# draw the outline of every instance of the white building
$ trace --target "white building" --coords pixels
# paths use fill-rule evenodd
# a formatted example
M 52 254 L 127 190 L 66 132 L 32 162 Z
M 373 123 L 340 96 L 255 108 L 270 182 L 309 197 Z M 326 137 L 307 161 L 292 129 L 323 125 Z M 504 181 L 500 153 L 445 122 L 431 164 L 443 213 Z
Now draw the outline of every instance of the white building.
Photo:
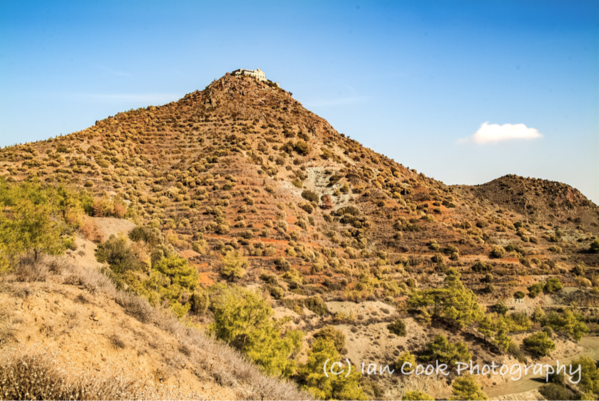
M 240 69 L 236 70 L 231 73 L 234 76 L 251 76 L 255 78 L 260 81 L 268 81 L 265 76 L 264 72 L 258 68 L 258 69 L 254 70 Z M 280 85 L 276 83 L 274 83 L 278 86 Z

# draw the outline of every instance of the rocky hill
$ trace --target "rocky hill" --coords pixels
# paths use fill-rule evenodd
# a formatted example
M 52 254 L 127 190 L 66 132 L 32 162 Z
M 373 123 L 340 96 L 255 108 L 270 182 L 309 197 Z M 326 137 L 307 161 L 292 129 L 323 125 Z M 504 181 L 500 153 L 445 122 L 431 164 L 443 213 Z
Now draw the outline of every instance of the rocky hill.
M 410 300 L 413 294 L 441 287 L 457 271 L 462 284 L 489 313 L 501 301 L 514 311 L 531 315 L 538 304 L 547 310 L 572 307 L 594 331 L 597 318 L 596 307 L 599 296 L 599 255 L 592 250 L 599 234 L 599 208 L 569 185 L 508 175 L 480 186 L 447 186 L 345 137 L 275 84 L 228 73 L 201 91 L 192 92 L 177 102 L 118 113 L 78 133 L 0 149 L 0 174 L 10 183 L 30 181 L 85 190 L 95 198 L 90 215 L 125 217 L 139 226 L 158 230 L 166 245 L 199 271 L 199 282 L 204 289 L 221 282 L 259 289 L 273 306 L 277 317 L 291 316 L 287 327 L 308 333 L 297 359 L 304 362 L 315 332 L 331 324 L 346 335 L 345 353 L 355 365 L 368 360 L 391 365 L 403 351 L 418 353 L 438 333 L 465 342 L 480 361 L 516 356 L 477 338 L 476 323 L 456 329 L 448 317 L 428 323 Z M 410 384 L 395 378 L 376 377 L 363 384 L 367 396 L 398 398 L 407 390 L 425 389 L 438 398 L 447 396 L 451 381 L 430 383 L 423 379 Z M 534 283 L 543 284 L 556 277 L 568 291 L 524 298 Z M 98 244 L 108 240 L 97 233 L 93 217 L 79 233 Z M 390 335 L 386 325 L 400 318 L 407 322 L 408 337 Z M 233 253 L 244 260 L 242 274 L 232 274 L 227 269 L 227 256 Z M 574 352 L 575 344 L 564 336 L 556 353 Z M 198 324 L 210 324 L 212 314 L 194 315 L 187 316 Z M 500 385 L 501 379 L 482 379 L 484 390 Z M 324 300 L 323 310 L 315 312 L 313 299 Z

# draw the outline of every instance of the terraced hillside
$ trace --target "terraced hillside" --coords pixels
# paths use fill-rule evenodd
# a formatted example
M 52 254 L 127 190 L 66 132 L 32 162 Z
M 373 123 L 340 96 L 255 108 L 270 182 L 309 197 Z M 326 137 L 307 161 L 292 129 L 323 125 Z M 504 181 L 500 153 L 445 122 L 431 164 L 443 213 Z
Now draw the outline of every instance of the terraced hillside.
M 534 319 L 535 309 L 560 314 L 572 310 L 596 335 L 599 297 L 598 207 L 573 188 L 563 184 L 508 175 L 481 186 L 447 186 L 371 150 L 340 133 L 273 83 L 227 74 L 201 91 L 192 92 L 177 102 L 120 113 L 82 131 L 42 141 L 0 149 L 0 173 L 9 184 L 27 181 L 86 190 L 94 199 L 88 221 L 78 232 L 99 244 L 110 239 L 96 236 L 94 217 L 119 216 L 157 233 L 163 246 L 189 261 L 198 273 L 198 282 L 205 290 L 220 282 L 259 290 L 274 308 L 276 317 L 291 316 L 285 327 L 307 333 L 296 359 L 304 362 L 317 331 L 330 324 L 345 334 L 345 346 L 340 349 L 357 365 L 369 361 L 391 365 L 407 351 L 426 361 L 424 346 L 439 334 L 466 343 L 477 361 L 539 359 L 534 353 L 508 346 L 522 344 L 523 338 L 551 324 Z M 364 393 L 371 398 L 398 398 L 407 391 L 424 389 L 437 397 L 448 396 L 454 376 L 444 382 L 377 376 L 362 382 Z M 437 309 L 444 301 L 417 300 L 431 295 L 436 288 L 462 294 L 481 306 L 449 304 L 457 313 Z M 176 300 L 181 317 L 206 326 L 214 321 L 213 311 L 195 314 L 187 296 Z M 150 268 L 136 279 L 120 278 L 128 289 L 149 278 L 155 258 L 148 249 L 137 254 Z M 561 332 L 554 355 L 580 351 L 568 331 Z M 524 312 L 529 323 L 501 328 L 510 315 Z M 408 325 L 407 336 L 397 336 L 386 328 L 398 319 Z M 501 378 L 480 378 L 484 390 L 501 384 Z M 543 289 L 557 277 L 562 289 Z

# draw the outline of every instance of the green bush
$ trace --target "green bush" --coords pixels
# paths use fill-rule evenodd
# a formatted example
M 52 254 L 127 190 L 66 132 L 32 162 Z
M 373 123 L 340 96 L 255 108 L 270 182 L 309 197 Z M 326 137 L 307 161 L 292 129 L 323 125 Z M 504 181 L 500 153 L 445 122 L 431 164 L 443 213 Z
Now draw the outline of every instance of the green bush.
M 342 353 L 345 347 L 345 335 L 340 331 L 329 325 L 323 328 L 313 335 L 317 339 L 322 338 L 333 343 L 336 350 L 340 353 Z
M 298 206 L 309 214 L 311 214 L 312 213 L 314 209 L 312 205 L 309 203 L 302 203 Z
M 529 330 L 532 326 L 532 324 L 526 313 L 522 312 L 515 312 L 506 316 L 506 322 L 509 327 L 509 332 L 518 332 L 525 331 Z
M 395 364 L 396 369 L 397 369 L 400 373 L 403 366 L 403 372 L 409 373 L 415 370 L 416 366 L 416 361 L 414 355 L 409 352 L 403 352 L 398 358 Z M 412 365 L 407 365 L 407 363 L 411 364 Z M 403 365 L 406 364 L 405 366 Z
M 324 364 L 328 361 L 328 367 L 340 360 L 340 356 L 333 342 L 323 338 L 319 338 L 314 344 L 308 354 L 307 363 L 299 368 L 299 378 L 301 383 L 303 383 L 303 389 L 311 393 L 314 397 L 319 399 L 350 400 L 365 400 L 367 399 L 359 385 L 359 381 L 361 377 L 357 367 L 353 366 L 349 374 L 344 374 L 336 375 L 328 373 L 328 378 L 323 369 Z
M 303 198 L 311 202 L 318 202 L 319 198 L 317 194 L 315 192 L 308 190 L 304 190 L 301 195 L 302 195 Z
M 133 251 L 132 251 L 125 238 L 115 236 L 111 235 L 108 240 L 97 247 L 95 255 L 99 263 L 107 263 L 112 271 L 117 274 L 121 274 L 131 270 L 138 270 L 140 266 L 139 262 Z
M 421 356 L 421 359 L 425 361 L 438 361 L 442 363 L 445 363 L 451 366 L 458 362 L 462 362 L 466 363 L 471 359 L 471 355 L 466 344 L 459 341 L 455 344 L 450 343 L 446 337 L 442 335 L 437 335 L 432 343 L 427 343 L 424 351 Z
M 214 312 L 214 322 L 209 327 L 209 332 L 217 338 L 224 341 L 247 355 L 249 359 L 260 366 L 267 374 L 277 377 L 290 377 L 295 371 L 296 365 L 294 358 L 300 350 L 303 336 L 301 331 L 289 330 L 283 335 L 281 331 L 281 326 L 284 321 L 273 320 L 273 310 L 258 293 L 238 287 L 221 289 L 213 298 L 211 308 Z
M 561 316 L 554 311 L 552 311 L 544 317 L 541 322 L 542 326 L 547 326 L 552 328 L 553 330 L 567 334 L 577 341 L 580 341 L 583 335 L 591 331 L 589 329 L 583 321 L 583 316 L 575 313 L 568 309 L 566 309 Z
M 452 388 L 452 392 L 453 396 L 449 399 L 454 400 L 488 400 L 487 395 L 482 391 L 480 387 L 476 381 L 475 376 L 468 376 L 458 377 L 453 383 Z
M 514 298 L 517 299 L 523 299 L 526 295 L 525 293 L 521 291 L 516 291 L 518 292 L 514 293 Z
M 505 304 L 504 302 L 500 301 L 495 306 L 495 310 L 501 315 L 505 315 L 509 309 Z
M 589 251 L 589 252 L 594 253 L 599 253 L 599 240 L 595 240 L 590 244 Z
M 22 254 L 32 252 L 36 261 L 41 254 L 60 255 L 72 244 L 72 231 L 80 226 L 83 213 L 91 213 L 91 198 L 87 192 L 76 192 L 68 190 L 63 187 L 55 188 L 29 182 L 8 184 L 4 178 L 0 176 L 0 273 L 8 271 L 15 262 L 15 258 Z
M 195 291 L 190 298 L 191 310 L 195 313 L 200 315 L 204 314 L 207 310 L 209 306 L 210 301 L 209 297 L 207 293 L 203 291 Z
M 505 249 L 500 246 L 496 245 L 495 244 L 492 248 L 492 250 L 490 256 L 494 258 L 502 258 L 505 254 Z
M 550 356 L 551 351 L 555 350 L 556 346 L 554 342 L 549 339 L 547 333 L 543 332 L 538 332 L 524 339 L 523 343 L 525 346 L 532 354 L 540 356 Z
M 396 320 L 389 324 L 387 326 L 390 332 L 396 335 L 401 337 L 405 337 L 407 333 L 406 330 L 406 326 L 404 322 L 400 319 L 396 319 Z
M 596 362 L 591 358 L 587 356 L 582 356 L 577 359 L 571 362 L 572 366 L 580 365 L 581 369 L 581 374 L 580 387 L 581 387 L 588 392 L 599 394 L 599 369 L 596 365 Z
M 444 259 L 442 254 L 440 253 L 436 253 L 432 258 L 431 256 L 431 261 L 435 263 L 443 263 Z
M 288 271 L 290 268 L 290 264 L 286 259 L 282 257 L 277 257 L 274 262 L 276 267 L 281 270 L 284 271 Z
M 528 288 L 529 292 L 529 297 L 532 298 L 536 298 L 536 296 L 542 292 L 543 292 L 544 284 L 540 283 L 537 283 L 532 285 Z
M 420 401 L 418 400 L 427 401 L 434 401 L 435 399 L 431 396 L 425 392 L 421 391 L 407 391 L 402 397 L 402 401 Z
M 281 299 L 283 298 L 285 294 L 285 290 L 279 286 L 274 284 L 266 284 L 265 287 L 272 297 L 276 299 Z
M 244 268 L 248 263 L 247 259 L 244 258 L 239 251 L 233 250 L 226 253 L 223 259 L 222 275 L 230 279 L 238 279 L 244 276 L 245 272 Z
M 323 300 L 320 296 L 316 295 L 317 296 L 309 297 L 304 299 L 304 303 L 305 307 L 314 313 L 318 315 L 323 315 L 328 311 L 326 305 Z
M 484 262 L 478 261 L 470 268 L 477 273 L 488 272 L 492 270 L 492 266 L 489 264 Z
M 297 142 L 296 142 L 293 147 L 296 152 L 302 155 L 306 155 L 309 154 L 310 150 L 310 149 L 309 145 L 305 142 L 301 140 Z
M 409 296 L 408 305 L 419 310 L 425 314 L 437 318 L 442 318 L 454 324 L 459 327 L 465 327 L 478 321 L 484 316 L 483 310 L 478 302 L 475 294 L 464 286 L 460 279 L 460 274 L 454 269 L 448 269 L 444 287 L 412 292 Z
M 559 278 L 555 277 L 553 278 L 549 278 L 546 283 L 543 289 L 544 293 L 551 293 L 556 292 L 564 288 Z
M 572 400 L 576 399 L 576 395 L 568 389 L 560 385 L 552 383 L 543 385 L 539 388 L 539 392 L 548 400 Z
M 129 237 L 132 241 L 136 242 L 143 241 L 148 244 L 155 246 L 158 242 L 158 236 L 156 232 L 152 228 L 148 227 L 141 226 L 137 226 L 129 232 Z

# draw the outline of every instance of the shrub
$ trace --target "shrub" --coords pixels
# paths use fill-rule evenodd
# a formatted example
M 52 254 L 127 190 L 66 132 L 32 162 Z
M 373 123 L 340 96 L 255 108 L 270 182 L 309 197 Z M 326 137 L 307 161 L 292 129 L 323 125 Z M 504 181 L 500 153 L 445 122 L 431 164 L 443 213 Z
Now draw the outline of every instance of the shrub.
M 435 399 L 431 396 L 425 392 L 421 391 L 407 391 L 402 397 L 402 401 L 415 401 L 419 400 L 428 401 L 434 401 Z
M 273 310 L 258 293 L 238 287 L 224 289 L 213 298 L 212 307 L 214 314 L 214 322 L 209 327 L 209 331 L 218 339 L 223 340 L 247 355 L 249 359 L 260 366 L 267 374 L 277 377 L 288 377 L 294 373 L 296 364 L 292 358 L 300 349 L 303 336 L 302 331 L 288 330 L 283 336 L 280 329 L 281 324 L 273 319 Z
M 590 244 L 589 251 L 589 252 L 594 253 L 599 253 L 599 240 L 595 240 Z
M 111 235 L 108 240 L 97 247 L 95 255 L 99 263 L 107 263 L 112 271 L 117 274 L 122 274 L 131 270 L 136 270 L 140 268 L 140 264 L 125 238 L 115 236 Z
M 526 294 L 523 293 L 525 292 L 520 291 L 516 291 L 518 292 L 514 293 L 514 298 L 518 299 L 522 299 L 524 298 Z
M 210 302 L 209 297 L 207 293 L 203 291 L 195 291 L 190 298 L 191 310 L 195 313 L 200 315 L 204 314 L 207 310 Z
M 358 385 L 361 376 L 356 367 L 352 367 L 351 372 L 347 374 L 340 375 L 326 374 L 323 370 L 324 363 L 329 361 L 329 364 L 340 360 L 340 356 L 335 347 L 334 343 L 324 338 L 319 338 L 308 353 L 307 363 L 301 366 L 299 370 L 300 379 L 304 384 L 304 389 L 310 392 L 315 397 L 321 399 L 354 400 L 366 400 L 366 397 Z
M 331 196 L 327 194 L 326 194 L 321 197 L 322 204 L 320 206 L 321 209 L 326 210 L 331 209 L 334 207 L 333 200 Z
M 512 342 L 510 342 L 506 351 L 520 362 L 525 364 L 526 360 L 524 353 L 520 350 L 519 346 Z
M 104 197 L 95 199 L 92 205 L 93 212 L 93 216 L 98 217 L 112 217 L 123 218 L 127 211 L 126 205 L 124 203 L 120 198 L 116 197 L 112 200 L 107 197 Z
M 215 229 L 216 233 L 221 234 L 227 234 L 230 230 L 229 226 L 225 224 L 218 224 Z
M 509 327 L 509 332 L 517 332 L 529 330 L 532 326 L 532 324 L 526 313 L 522 312 L 515 312 L 507 316 L 506 321 Z
M 65 191 L 61 192 L 50 188 L 44 188 L 38 185 L 29 183 L 7 184 L 4 178 L 0 177 L 0 272 L 8 270 L 12 258 L 22 253 L 33 252 L 36 261 L 41 254 L 50 254 L 55 255 L 62 254 L 67 248 L 69 240 L 67 234 L 68 224 L 66 220 L 67 212 L 71 211 L 82 210 L 82 205 L 75 197 L 75 195 Z M 5 214 L 3 210 L 11 210 Z
M 153 267 L 154 270 L 168 277 L 171 286 L 178 286 L 184 289 L 188 289 L 192 290 L 196 288 L 199 276 L 195 267 L 189 265 L 187 259 L 182 258 L 174 254 L 161 258 Z
M 582 263 L 579 263 L 574 267 L 572 271 L 575 275 L 579 276 L 583 276 L 587 268 L 586 264 L 584 262 L 580 262 Z
M 564 288 L 559 278 L 555 277 L 547 280 L 546 284 L 544 286 L 543 291 L 546 293 L 552 293 L 560 290 Z
M 142 241 L 152 246 L 157 245 L 158 241 L 158 236 L 155 231 L 148 227 L 141 226 L 137 226 L 129 232 L 129 237 L 132 241 L 137 242 Z
M 573 313 L 570 309 L 566 309 L 560 317 L 555 311 L 551 311 L 541 322 L 543 326 L 547 326 L 556 331 L 563 332 L 571 336 L 577 341 L 580 341 L 583 335 L 589 332 L 589 329 L 583 321 L 583 317 L 581 315 Z
M 272 297 L 276 299 L 281 299 L 283 298 L 285 294 L 285 290 L 279 286 L 274 284 L 267 284 L 265 287 Z
M 403 366 L 403 372 L 409 373 L 415 370 L 416 366 L 416 361 L 414 355 L 409 352 L 403 352 L 398 358 L 395 365 L 396 369 L 401 372 Z
M 466 344 L 459 341 L 454 345 L 443 335 L 437 335 L 432 343 L 426 344 L 425 350 L 420 358 L 426 361 L 435 361 L 437 360 L 442 363 L 446 363 L 451 366 L 458 362 L 465 362 L 471 360 L 471 355 Z
M 435 263 L 443 263 L 444 259 L 442 254 L 440 253 L 436 253 L 432 258 L 431 256 L 431 261 Z
M 452 392 L 453 396 L 449 399 L 454 400 L 488 400 L 487 395 L 482 391 L 480 387 L 476 381 L 475 376 L 468 376 L 458 377 L 454 382 L 452 386 Z
M 298 205 L 300 206 L 299 207 L 305 211 L 309 214 L 311 214 L 313 211 L 313 206 L 309 203 L 302 203 Z
M 98 244 L 104 241 L 104 236 L 100 231 L 96 223 L 90 219 L 86 219 L 82 224 L 79 230 L 84 237 L 88 240 Z
M 304 190 L 301 195 L 302 195 L 303 198 L 311 202 L 318 202 L 319 197 L 318 196 L 315 192 L 308 190 Z
M 494 258 L 501 258 L 503 257 L 505 253 L 505 249 L 500 246 L 496 245 L 495 244 L 492 248 L 492 250 L 490 256 Z
M 335 347 L 338 352 L 342 353 L 345 347 L 345 335 L 340 331 L 329 325 L 323 328 L 313 335 L 317 339 L 322 338 L 333 343 Z
M 326 305 L 323 300 L 320 296 L 316 295 L 317 296 L 305 298 L 304 303 L 307 309 L 308 309 L 318 315 L 323 315 L 328 311 Z
M 543 291 L 544 286 L 545 285 L 541 283 L 537 283 L 532 285 L 528 288 L 529 292 L 529 297 L 532 298 L 536 298 L 537 295 Z
M 597 368 L 595 361 L 591 358 L 587 356 L 582 356 L 577 359 L 571 362 L 572 366 L 580 365 L 581 371 L 581 375 L 580 386 L 585 390 L 592 393 L 599 394 L 599 368 Z
M 277 257 L 274 262 L 276 267 L 280 270 L 284 271 L 288 271 L 290 268 L 290 264 L 286 259 L 282 257 Z
M 499 314 L 504 315 L 506 314 L 509 309 L 505 304 L 504 302 L 500 301 L 495 305 L 495 309 Z
M 310 149 L 309 145 L 305 142 L 301 140 L 297 142 L 296 142 L 294 146 L 294 150 L 298 153 L 302 155 L 306 155 L 309 154 L 310 150 Z
M 243 258 L 240 252 L 234 250 L 226 253 L 223 259 L 223 263 L 222 274 L 229 279 L 240 278 L 246 273 L 244 268 L 248 263 L 247 259 Z
M 400 319 L 396 319 L 395 321 L 387 325 L 387 327 L 391 333 L 401 337 L 405 337 L 407 333 L 406 330 L 406 326 L 404 322 Z
M 524 339 L 523 343 L 528 350 L 532 353 L 539 356 L 550 356 L 551 351 L 555 350 L 556 346 L 554 342 L 549 339 L 547 333 L 543 332 L 539 332 Z
M 571 400 L 576 399 L 574 393 L 568 389 L 560 385 L 554 383 L 550 383 L 544 385 L 539 388 L 539 392 L 548 400 Z
M 475 294 L 464 286 L 460 279 L 460 274 L 454 269 L 448 269 L 444 287 L 412 292 L 409 296 L 408 305 L 418 309 L 429 316 L 437 317 L 441 317 L 451 322 L 459 327 L 465 327 L 480 320 L 484 314 Z
M 194 241 L 192 244 L 192 249 L 196 252 L 200 254 L 205 254 L 206 252 L 206 240 L 200 239 L 202 240 Z

